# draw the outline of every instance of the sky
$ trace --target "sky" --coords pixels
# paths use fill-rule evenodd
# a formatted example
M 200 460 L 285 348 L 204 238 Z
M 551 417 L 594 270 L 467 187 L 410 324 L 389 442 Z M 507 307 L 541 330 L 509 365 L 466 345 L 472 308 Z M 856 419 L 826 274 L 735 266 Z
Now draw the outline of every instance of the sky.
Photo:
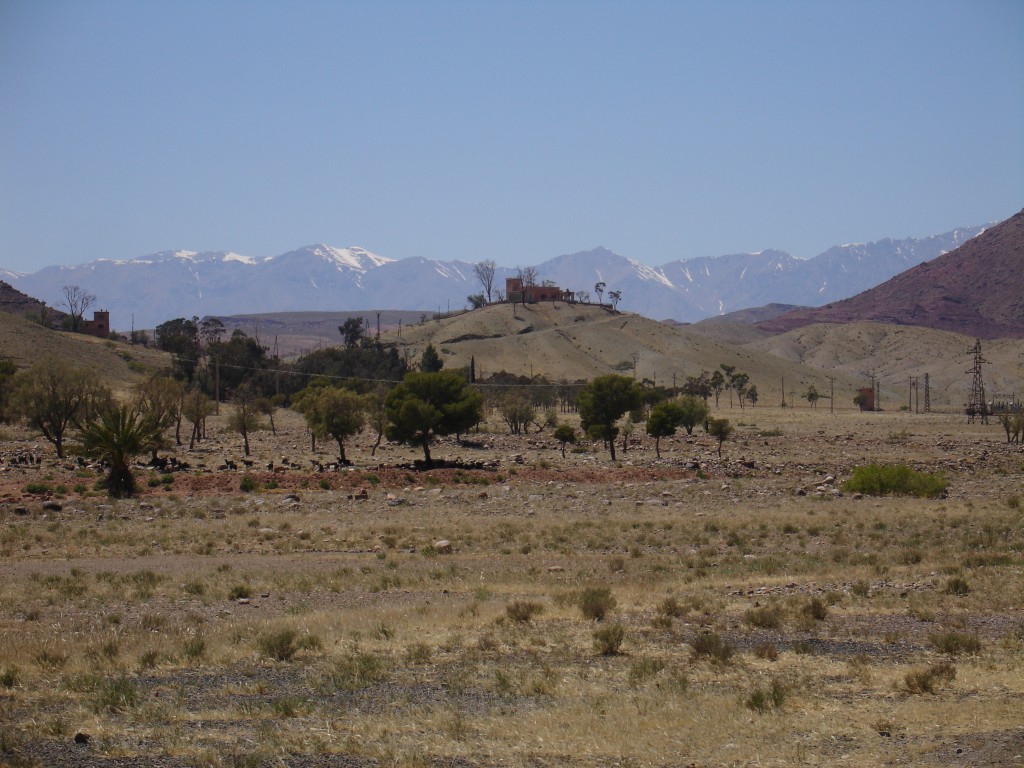
M 0 267 L 25 272 L 105 258 L 128 259 L 162 250 L 228 251 L 268 257 L 313 243 L 361 247 L 388 258 L 491 259 L 504 266 L 531 264 L 600 245 L 647 264 L 776 248 L 807 259 L 837 244 L 933 234 L 1003 220 L 1024 208 L 1024 3 L 1019 0 L 829 1 L 369 0 L 262 2 L 258 0 L 0 0 Z

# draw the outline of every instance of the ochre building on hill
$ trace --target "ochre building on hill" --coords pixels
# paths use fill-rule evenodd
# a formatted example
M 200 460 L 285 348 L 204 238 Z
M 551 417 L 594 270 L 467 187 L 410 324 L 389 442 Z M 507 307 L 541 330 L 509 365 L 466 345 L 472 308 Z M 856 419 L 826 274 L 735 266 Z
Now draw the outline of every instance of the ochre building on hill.
M 506 300 L 511 303 L 535 303 L 545 301 L 557 301 L 574 302 L 574 293 L 549 284 L 533 284 L 524 286 L 521 278 L 506 278 Z

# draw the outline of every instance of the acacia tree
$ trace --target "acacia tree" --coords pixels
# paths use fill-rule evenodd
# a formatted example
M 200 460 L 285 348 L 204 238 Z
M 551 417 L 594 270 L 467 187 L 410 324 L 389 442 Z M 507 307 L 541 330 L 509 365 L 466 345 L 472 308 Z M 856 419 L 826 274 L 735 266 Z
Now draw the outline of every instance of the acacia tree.
M 96 296 L 77 285 L 69 285 L 62 288 L 64 299 L 62 306 L 67 306 L 71 320 L 71 329 L 76 332 L 80 329 L 84 314 L 96 302 Z
M 47 358 L 15 376 L 13 384 L 12 403 L 14 412 L 24 417 L 29 427 L 42 433 L 45 439 L 54 445 L 58 458 L 64 458 L 64 444 L 67 431 L 71 428 L 80 426 L 99 406 L 110 399 L 110 391 L 101 385 L 95 373 L 91 370 L 73 367 L 66 362 L 55 358 Z
M 681 409 L 678 403 L 673 401 L 662 401 L 652 407 L 646 422 L 646 433 L 655 438 L 656 457 L 660 459 L 660 438 L 674 435 L 681 422 L 682 416 Z
M 709 419 L 708 426 L 708 433 L 718 441 L 718 456 L 721 460 L 723 442 L 730 437 L 734 430 L 728 419 L 722 418 Z
M 484 260 L 474 265 L 473 271 L 483 290 L 487 303 L 491 303 L 494 279 L 495 279 L 496 265 L 493 260 Z
M 430 445 L 439 436 L 463 432 L 479 422 L 482 416 L 482 395 L 467 384 L 463 375 L 453 371 L 411 372 L 386 396 L 385 405 L 389 425 L 386 430 L 387 439 L 419 446 L 423 449 L 425 465 L 431 467 Z
M 561 450 L 562 458 L 565 459 L 565 451 L 567 443 L 575 444 L 577 439 L 575 428 L 571 425 L 566 423 L 562 423 L 557 426 L 553 432 L 553 436 L 561 445 Z
M 577 404 L 583 429 L 594 439 L 602 439 L 609 446 L 612 461 L 615 460 L 615 438 L 618 433 L 616 422 L 626 413 L 639 407 L 642 401 L 642 394 L 638 385 L 630 378 L 615 373 L 597 377 L 583 387 L 577 397 Z
M 615 290 L 608 293 L 610 301 L 613 311 L 617 311 L 617 306 L 621 298 L 621 291 Z
M 697 425 L 706 423 L 710 414 L 710 410 L 706 402 L 698 396 L 686 395 L 677 400 L 679 411 L 679 426 L 684 427 L 688 435 L 692 435 L 693 428 Z
M 598 297 L 598 301 L 599 305 L 603 303 L 603 295 L 607 284 L 603 281 L 599 281 L 594 285 L 594 290 Z

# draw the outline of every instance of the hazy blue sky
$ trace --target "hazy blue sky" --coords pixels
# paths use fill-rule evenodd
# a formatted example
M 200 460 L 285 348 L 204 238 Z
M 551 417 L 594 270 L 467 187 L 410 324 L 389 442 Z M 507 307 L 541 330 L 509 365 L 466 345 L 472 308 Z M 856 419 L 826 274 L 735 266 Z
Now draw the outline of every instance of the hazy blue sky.
M 227 250 L 264 257 L 314 242 L 362 246 L 381 255 L 527 264 L 600 245 L 650 264 L 775 247 L 808 258 L 838 243 L 930 234 L 1006 218 L 1024 207 L 1024 2 L 1015 0 L 700 2 L 500 1 L 233 2 L 229 0 L 0 0 L 0 266 L 23 271 L 103 257 L 125 259 L 164 249 Z

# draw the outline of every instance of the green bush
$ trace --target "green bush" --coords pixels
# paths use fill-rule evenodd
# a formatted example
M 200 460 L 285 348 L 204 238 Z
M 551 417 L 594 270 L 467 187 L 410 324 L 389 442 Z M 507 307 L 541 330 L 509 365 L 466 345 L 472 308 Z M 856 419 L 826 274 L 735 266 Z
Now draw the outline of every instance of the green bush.
M 853 476 L 842 485 L 842 491 L 878 496 L 887 495 L 913 496 L 928 498 L 941 497 L 948 487 L 948 481 L 940 474 L 931 474 L 916 471 L 903 464 L 890 465 L 871 464 L 854 468 Z
M 966 596 L 972 591 L 967 581 L 963 577 L 958 577 L 953 577 L 948 580 L 945 589 L 945 593 L 957 596 Z
M 242 492 L 250 492 L 255 491 L 258 487 L 258 483 L 256 479 L 249 474 L 245 474 L 241 479 L 239 487 Z

